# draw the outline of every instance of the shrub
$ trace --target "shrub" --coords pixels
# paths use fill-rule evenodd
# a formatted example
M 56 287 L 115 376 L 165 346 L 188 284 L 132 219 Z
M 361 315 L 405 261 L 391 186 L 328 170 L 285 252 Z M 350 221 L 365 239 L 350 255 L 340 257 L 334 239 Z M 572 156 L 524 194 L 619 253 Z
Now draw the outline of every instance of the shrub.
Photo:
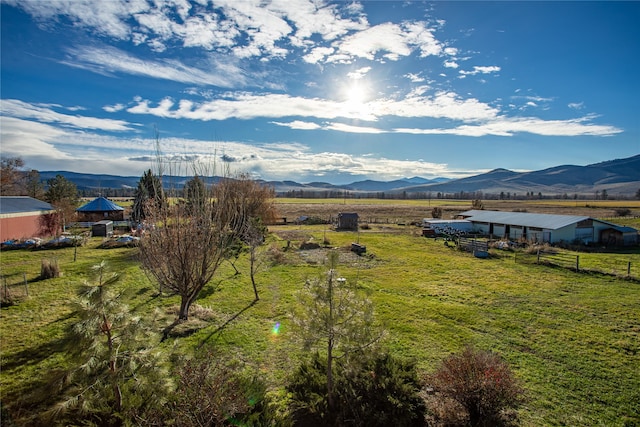
M 632 212 L 631 211 L 629 208 L 619 208 L 614 210 L 615 214 L 615 215 L 619 217 L 623 217 L 630 216 Z
M 183 426 L 198 425 L 223 425 L 225 421 L 237 414 L 247 412 L 249 408 L 242 389 L 242 384 L 236 373 L 236 367 L 210 354 L 199 359 L 186 361 L 177 371 L 177 391 L 169 405 L 171 414 L 181 421 Z
M 420 387 L 414 364 L 402 361 L 386 353 L 377 353 L 370 355 L 360 354 L 358 359 L 342 360 L 335 370 L 335 408 L 330 413 L 326 396 L 326 361 L 316 353 L 310 361 L 302 363 L 294 375 L 288 387 L 293 396 L 295 425 L 310 426 L 424 426 L 424 402 L 419 394 Z
M 44 258 L 41 263 L 41 270 L 40 279 L 47 279 L 60 277 L 60 269 L 57 262 L 57 259 L 49 260 Z
M 428 401 L 429 412 L 436 425 L 504 426 L 508 425 L 514 420 L 515 414 L 514 410 L 521 403 L 523 392 L 509 367 L 499 355 L 468 346 L 460 355 L 452 355 L 445 359 L 435 373 L 428 377 L 427 381 L 433 394 Z
M 281 265 L 286 263 L 286 258 L 283 249 L 275 245 L 273 245 L 269 248 L 268 253 L 268 257 L 270 261 L 273 266 L 277 265 Z

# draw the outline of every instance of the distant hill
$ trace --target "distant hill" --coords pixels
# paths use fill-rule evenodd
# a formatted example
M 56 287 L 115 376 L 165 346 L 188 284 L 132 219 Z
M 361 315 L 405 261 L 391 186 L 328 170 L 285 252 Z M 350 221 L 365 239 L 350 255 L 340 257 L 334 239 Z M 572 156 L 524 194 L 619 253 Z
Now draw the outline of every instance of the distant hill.
M 623 195 L 629 197 L 634 196 L 640 188 L 640 154 L 629 158 L 606 161 L 585 166 L 565 165 L 529 172 L 516 172 L 506 169 L 496 169 L 483 174 L 452 180 L 445 178 L 427 179 L 419 177 L 406 178 L 392 181 L 378 181 L 370 180 L 358 181 L 345 185 L 335 185 L 323 182 L 301 183 L 293 181 L 261 181 L 273 187 L 278 194 L 288 194 L 301 191 L 307 194 L 323 194 L 348 191 L 367 193 L 371 192 L 400 193 L 461 193 L 481 192 L 488 194 L 510 193 L 523 194 L 530 192 L 548 195 L 593 195 L 597 192 L 607 191 L 610 196 Z M 75 183 L 79 190 L 98 192 L 102 189 L 135 189 L 141 177 L 85 174 L 62 171 L 44 171 L 39 174 L 44 181 L 59 174 Z M 163 185 L 167 187 L 181 188 L 191 177 L 164 177 Z M 212 177 L 207 182 L 216 182 L 220 177 Z
M 640 154 L 629 158 L 607 161 L 585 166 L 565 165 L 553 167 L 537 171 L 519 173 L 504 169 L 496 169 L 487 173 L 465 178 L 449 181 L 445 183 L 421 185 L 403 189 L 408 192 L 441 192 L 445 193 L 466 192 L 480 192 L 494 194 L 505 192 L 517 193 L 522 194 L 527 192 L 542 193 L 547 195 L 578 194 L 594 194 L 605 190 L 611 195 L 619 195 L 632 196 L 640 189 Z

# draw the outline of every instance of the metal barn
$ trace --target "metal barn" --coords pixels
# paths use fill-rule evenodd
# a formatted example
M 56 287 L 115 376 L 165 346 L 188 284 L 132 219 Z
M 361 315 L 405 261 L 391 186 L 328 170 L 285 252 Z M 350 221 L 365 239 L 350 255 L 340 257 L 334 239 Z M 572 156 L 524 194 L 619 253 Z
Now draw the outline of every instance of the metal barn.
M 525 240 L 537 242 L 559 243 L 564 242 L 568 243 L 579 242 L 583 244 L 596 243 L 602 243 L 603 230 L 619 227 L 617 225 L 585 216 L 561 215 L 480 210 L 470 210 L 457 215 L 471 222 L 475 231 L 499 238 L 507 238 L 513 240 Z

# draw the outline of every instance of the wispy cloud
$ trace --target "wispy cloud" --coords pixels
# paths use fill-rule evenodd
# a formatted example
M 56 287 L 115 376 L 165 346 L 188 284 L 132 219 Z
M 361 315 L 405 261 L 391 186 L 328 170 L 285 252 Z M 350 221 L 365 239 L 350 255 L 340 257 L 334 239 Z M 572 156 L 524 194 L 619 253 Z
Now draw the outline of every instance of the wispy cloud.
M 3 99 L 0 105 L 0 112 L 5 116 L 26 119 L 31 119 L 46 123 L 54 123 L 79 129 L 90 129 L 108 131 L 131 131 L 135 129 L 133 124 L 122 120 L 118 120 L 66 114 L 55 111 L 51 105 L 33 104 L 14 99 Z
M 402 161 L 363 155 L 357 156 L 341 153 L 325 152 L 313 153 L 306 145 L 298 143 L 249 144 L 241 142 L 227 141 L 215 142 L 171 137 L 161 139 L 162 156 L 170 159 L 176 172 L 188 174 L 190 165 L 201 163 L 211 165 L 217 161 L 234 160 L 231 164 L 238 171 L 269 179 L 290 179 L 293 175 L 298 180 L 304 182 L 322 178 L 369 176 L 373 179 L 395 179 L 407 176 L 448 175 L 447 165 L 421 161 Z M 140 163 L 146 164 L 144 168 L 151 166 L 155 159 L 155 140 L 139 138 L 123 139 L 102 135 L 60 128 L 52 125 L 4 116 L 0 118 L 0 133 L 3 143 L 3 154 L 21 156 L 31 167 L 41 170 L 57 170 L 61 162 L 78 172 L 130 175 L 137 176 L 140 170 Z M 326 127 L 339 127 L 334 122 Z
M 453 135 L 475 137 L 479 137 L 491 135 L 508 137 L 520 133 L 527 133 L 546 136 L 611 136 L 624 131 L 618 127 L 590 123 L 592 117 L 588 116 L 580 118 L 565 120 L 545 120 L 537 118 L 516 118 L 498 117 L 497 119 L 476 125 L 463 125 L 451 128 L 434 128 L 430 129 L 408 128 L 400 128 L 394 129 L 395 132 L 428 135 Z
M 201 120 L 223 120 L 231 118 L 248 119 L 263 117 L 268 118 L 297 117 L 312 117 L 320 119 L 348 118 L 375 121 L 384 116 L 445 118 L 466 121 L 486 120 L 495 117 L 499 111 L 495 108 L 474 98 L 464 99 L 452 92 L 441 92 L 431 96 L 412 96 L 401 100 L 391 99 L 378 99 L 355 106 L 348 103 L 316 98 L 297 97 L 284 94 L 273 94 L 257 95 L 243 92 L 229 94 L 224 98 L 202 103 L 198 103 L 188 100 L 175 101 L 167 97 L 154 106 L 150 100 L 137 100 L 135 105 L 126 110 L 134 114 L 147 114 L 175 119 L 182 118 Z M 268 110 L 263 107 L 269 105 Z
M 188 66 L 176 60 L 171 59 L 161 60 L 145 60 L 135 57 L 128 53 L 113 47 L 96 47 L 83 46 L 68 49 L 69 58 L 61 62 L 67 65 L 103 74 L 121 73 L 179 82 L 190 84 L 209 85 L 231 88 L 244 86 L 247 82 L 246 73 L 230 61 L 222 62 L 210 58 L 205 70 Z

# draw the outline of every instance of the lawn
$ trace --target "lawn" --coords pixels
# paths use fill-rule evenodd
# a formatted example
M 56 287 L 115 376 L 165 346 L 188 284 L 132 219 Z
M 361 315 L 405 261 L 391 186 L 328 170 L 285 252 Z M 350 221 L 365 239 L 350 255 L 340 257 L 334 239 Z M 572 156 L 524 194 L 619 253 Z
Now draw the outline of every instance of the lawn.
M 377 318 L 387 331 L 385 343 L 395 354 L 416 360 L 421 372 L 431 372 L 442 358 L 470 344 L 501 353 L 526 388 L 527 400 L 519 415 L 523 426 L 600 425 L 615 426 L 640 425 L 640 283 L 608 275 L 576 273 L 565 269 L 516 263 L 511 253 L 496 252 L 488 259 L 479 259 L 420 236 L 418 227 L 379 224 L 358 233 L 336 232 L 324 226 L 275 226 L 265 248 L 292 248 L 282 252 L 282 262 L 275 265 L 265 264 L 257 277 L 261 300 L 254 305 L 246 258 L 238 260 L 239 276 L 227 262 L 202 294 L 193 316 L 177 337 L 161 344 L 187 353 L 200 346 L 212 346 L 223 352 L 234 354 L 261 371 L 273 390 L 279 391 L 303 354 L 289 321 L 296 300 L 295 295 L 307 278 L 320 274 L 326 249 L 297 250 L 301 241 L 325 242 L 341 251 L 339 273 L 355 284 L 375 303 Z M 17 417 L 30 409 L 24 397 L 28 391 L 41 386 L 50 370 L 66 365 L 64 334 L 75 318 L 69 304 L 82 280 L 87 280 L 90 267 L 104 259 L 123 277 L 120 286 L 130 288 L 130 305 L 135 312 L 145 315 L 160 307 L 165 315 L 160 321 L 159 329 L 173 320 L 177 297 L 157 296 L 157 290 L 140 269 L 135 257 L 136 249 L 96 249 L 102 239 L 95 238 L 79 249 L 77 261 L 73 262 L 73 248 L 50 251 L 11 251 L 1 253 L 2 274 L 26 273 L 29 282 L 29 296 L 0 312 L 2 371 L 0 385 L 2 404 Z M 60 278 L 36 281 L 42 258 L 56 258 L 64 275 Z M 347 250 L 353 240 L 367 246 L 367 253 L 359 258 Z M 609 254 L 589 254 L 604 263 Z M 640 265 L 640 254 L 624 254 Z M 278 335 L 272 332 L 275 323 L 282 324 Z

